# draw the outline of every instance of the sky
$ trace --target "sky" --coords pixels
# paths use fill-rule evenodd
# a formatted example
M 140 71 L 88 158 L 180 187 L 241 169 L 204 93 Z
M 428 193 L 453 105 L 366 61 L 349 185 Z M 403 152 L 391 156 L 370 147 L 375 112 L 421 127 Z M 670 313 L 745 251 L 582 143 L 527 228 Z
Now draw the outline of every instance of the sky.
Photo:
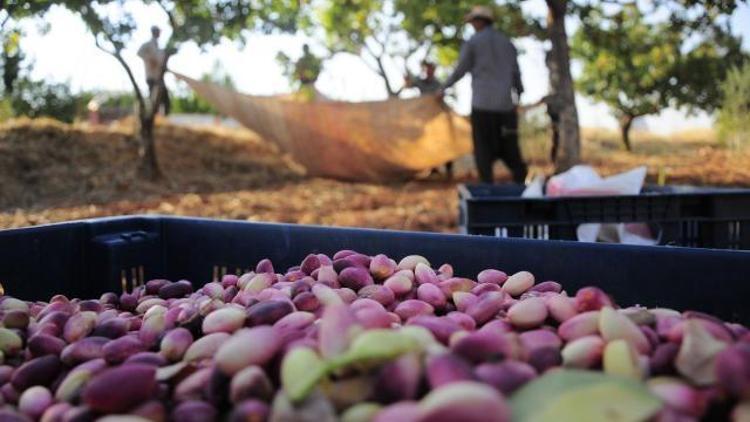
M 73 90 L 130 90 L 130 84 L 121 66 L 110 56 L 95 47 L 92 36 L 77 17 L 63 8 L 55 7 L 43 19 L 50 29 L 45 33 L 39 30 L 39 22 L 27 21 L 24 25 L 26 35 L 22 42 L 22 47 L 34 64 L 32 77 L 57 82 L 69 83 Z M 169 69 L 197 78 L 211 71 L 217 62 L 233 79 L 239 91 L 257 95 L 271 95 L 289 92 L 289 85 L 275 59 L 279 50 L 294 58 L 300 56 L 302 45 L 309 40 L 299 35 L 251 35 L 244 48 L 228 40 L 203 52 L 193 44 L 185 44 L 170 61 Z M 316 86 L 324 94 L 335 99 L 351 101 L 380 100 L 387 96 L 381 80 L 357 56 L 339 55 L 327 62 Z M 520 52 L 519 62 L 526 91 L 522 99 L 523 103 L 533 103 L 546 94 L 548 88 L 543 44 L 529 39 L 514 40 Z M 167 27 L 166 17 L 158 6 L 132 1 L 126 5 L 139 25 L 132 42 L 123 54 L 140 82 L 145 78 L 142 63 L 135 53 L 140 45 L 150 38 L 149 28 L 153 25 Z M 668 109 L 657 116 L 646 117 L 638 126 L 657 133 L 664 134 L 696 128 L 710 127 L 712 119 L 704 113 L 689 116 L 678 110 Z M 616 123 L 606 106 L 594 103 L 579 95 L 577 99 L 581 126 L 616 128 Z M 732 27 L 744 37 L 744 48 L 750 52 L 750 6 L 743 2 L 732 17 Z M 459 113 L 466 114 L 470 108 L 470 81 L 467 76 L 456 87 L 457 102 L 453 105 Z M 523 4 L 527 12 L 544 16 L 546 7 L 543 0 L 531 0 Z M 188 89 L 170 77 L 166 82 L 172 89 Z M 573 70 L 575 75 L 578 66 L 574 65 Z M 572 34 L 572 24 L 567 28 Z

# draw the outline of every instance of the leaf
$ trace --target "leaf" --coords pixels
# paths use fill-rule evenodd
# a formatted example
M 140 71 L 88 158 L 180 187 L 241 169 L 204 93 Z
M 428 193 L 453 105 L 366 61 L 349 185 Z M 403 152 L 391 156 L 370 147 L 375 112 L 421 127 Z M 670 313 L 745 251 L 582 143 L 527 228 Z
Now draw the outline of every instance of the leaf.
M 420 350 L 422 346 L 415 336 L 400 332 L 395 330 L 383 329 L 369 330 L 362 333 L 355 338 L 346 353 L 338 358 L 334 359 L 330 362 L 329 368 L 333 370 L 348 366 L 355 363 L 362 363 L 366 364 L 382 362 L 399 356 L 403 354 Z
M 554 422 L 613 421 L 621 422 L 646 420 L 659 411 L 662 405 L 659 399 L 652 394 L 644 384 L 627 378 L 607 375 L 598 372 L 575 370 L 554 370 L 527 384 L 510 399 L 514 421 L 525 422 Z
M 712 336 L 698 321 L 692 320 L 688 320 L 685 325 L 684 334 L 680 349 L 675 361 L 675 366 L 680 374 L 692 382 L 697 385 L 709 385 L 715 382 L 716 378 L 715 369 L 715 356 L 729 345 Z
M 298 402 L 305 399 L 313 390 L 317 384 L 327 373 L 327 367 L 323 361 L 314 350 L 304 347 L 298 347 L 287 353 L 282 363 L 281 372 L 281 380 L 283 388 L 289 398 L 293 402 Z

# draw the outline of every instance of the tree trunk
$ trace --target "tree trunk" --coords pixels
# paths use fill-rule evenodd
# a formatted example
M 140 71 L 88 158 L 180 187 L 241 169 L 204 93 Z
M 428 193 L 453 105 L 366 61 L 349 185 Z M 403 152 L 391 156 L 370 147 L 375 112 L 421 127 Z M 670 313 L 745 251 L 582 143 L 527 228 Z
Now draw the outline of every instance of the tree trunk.
M 154 136 L 154 130 L 155 118 L 158 111 L 158 106 L 162 94 L 161 87 L 157 87 L 156 98 L 154 99 L 149 96 L 148 101 L 144 98 L 130 67 L 123 58 L 120 50 L 110 51 L 101 46 L 98 39 L 95 35 L 96 47 L 113 56 L 123 67 L 131 84 L 136 99 L 135 114 L 138 118 L 138 123 L 137 134 L 140 146 L 138 151 L 139 161 L 137 172 L 138 176 L 142 177 L 148 180 L 157 181 L 161 179 L 163 175 L 158 164 L 155 147 Z M 166 58 L 163 66 L 161 75 L 162 79 L 166 68 Z
M 149 101 L 146 102 L 147 108 L 138 112 L 140 126 L 139 129 L 140 145 L 139 152 L 140 164 L 138 170 L 140 176 L 148 180 L 154 181 L 158 181 L 163 178 L 163 174 L 159 165 L 155 145 L 154 130 L 156 117 L 162 104 L 162 100 L 166 94 L 166 87 L 163 80 L 166 69 L 166 59 L 161 74 L 160 82 L 154 87 L 154 95 L 149 95 Z
M 632 124 L 636 117 L 631 115 L 626 115 L 620 118 L 620 124 L 622 139 L 623 142 L 627 151 L 632 151 L 629 134 Z
M 163 175 L 160 169 L 155 148 L 154 130 L 155 122 L 155 114 L 148 112 L 139 112 L 139 126 L 138 130 L 140 147 L 139 148 L 139 161 L 138 174 L 142 177 L 148 180 L 155 181 L 162 179 Z
M 553 86 L 552 90 L 560 96 L 563 106 L 561 110 L 559 127 L 560 135 L 560 144 L 555 163 L 555 171 L 561 172 L 566 170 L 580 162 L 580 133 L 573 81 L 570 69 L 570 58 L 568 40 L 565 27 L 565 17 L 568 0 L 546 0 L 549 9 L 547 27 L 548 36 L 552 44 L 553 59 L 557 68 L 557 86 Z
M 140 145 L 139 152 L 140 164 L 138 170 L 139 175 L 147 180 L 158 181 L 163 178 L 163 174 L 159 165 L 155 147 L 154 130 L 156 117 L 162 104 L 162 100 L 166 94 L 166 86 L 164 82 L 164 75 L 167 69 L 167 64 L 170 54 L 167 54 L 162 65 L 159 81 L 154 88 L 154 95 L 149 95 L 149 101 L 145 102 L 148 106 L 145 110 L 141 109 L 138 113 L 140 126 L 139 129 Z

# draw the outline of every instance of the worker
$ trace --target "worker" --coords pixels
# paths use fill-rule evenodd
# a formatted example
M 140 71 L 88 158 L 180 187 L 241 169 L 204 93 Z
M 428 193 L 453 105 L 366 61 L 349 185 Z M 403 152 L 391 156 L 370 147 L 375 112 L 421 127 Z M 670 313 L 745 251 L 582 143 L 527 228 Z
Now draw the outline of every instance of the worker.
M 428 60 L 423 60 L 421 65 L 423 76 L 419 77 L 415 77 L 411 75 L 407 75 L 405 78 L 405 87 L 416 88 L 419 90 L 421 95 L 433 94 L 438 92 L 442 87 L 442 85 L 435 76 L 436 66 L 434 63 Z
M 303 44 L 303 54 L 300 59 L 296 62 L 294 74 L 296 79 L 301 83 L 300 92 L 306 99 L 311 100 L 316 99 L 316 92 L 314 86 L 322 70 L 322 60 L 311 53 L 310 48 L 308 44 Z
M 507 36 L 493 28 L 494 16 L 490 8 L 483 6 L 475 6 L 465 17 L 465 21 L 471 24 L 476 33 L 463 45 L 458 65 L 437 95 L 442 98 L 446 90 L 470 72 L 472 76 L 472 107 L 471 118 L 475 159 L 480 179 L 484 183 L 493 183 L 493 164 L 497 158 L 502 159 L 510 170 L 516 183 L 524 183 L 528 169 L 521 156 L 518 137 L 518 117 L 516 108 L 523 90 L 517 58 L 517 51 Z
M 140 58 L 144 61 L 146 80 L 150 97 L 153 104 L 156 100 L 156 89 L 158 86 L 161 90 L 161 104 L 156 104 L 155 107 L 164 106 L 164 114 L 168 115 L 170 111 L 170 98 L 163 79 L 163 69 L 167 57 L 166 52 L 159 47 L 160 28 L 152 25 L 151 30 L 152 38 L 141 46 L 137 53 Z
M 417 77 L 407 74 L 405 78 L 405 87 L 418 89 L 421 95 L 427 95 L 434 94 L 440 91 L 442 85 L 439 80 L 435 77 L 436 64 L 428 60 L 423 60 L 421 64 L 423 76 Z M 445 173 L 448 178 L 453 178 L 453 162 L 450 161 L 445 164 Z M 438 173 L 438 168 L 431 169 L 431 175 Z

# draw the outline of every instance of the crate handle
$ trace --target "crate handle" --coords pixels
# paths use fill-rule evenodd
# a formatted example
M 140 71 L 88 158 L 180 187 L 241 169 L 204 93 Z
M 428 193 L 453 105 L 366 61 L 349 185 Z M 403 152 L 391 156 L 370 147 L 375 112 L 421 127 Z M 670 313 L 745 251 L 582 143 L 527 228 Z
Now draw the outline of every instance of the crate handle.
M 147 233 L 143 231 L 137 231 L 133 232 L 121 233 L 120 236 L 123 240 L 132 241 L 137 240 L 141 240 L 147 238 Z

